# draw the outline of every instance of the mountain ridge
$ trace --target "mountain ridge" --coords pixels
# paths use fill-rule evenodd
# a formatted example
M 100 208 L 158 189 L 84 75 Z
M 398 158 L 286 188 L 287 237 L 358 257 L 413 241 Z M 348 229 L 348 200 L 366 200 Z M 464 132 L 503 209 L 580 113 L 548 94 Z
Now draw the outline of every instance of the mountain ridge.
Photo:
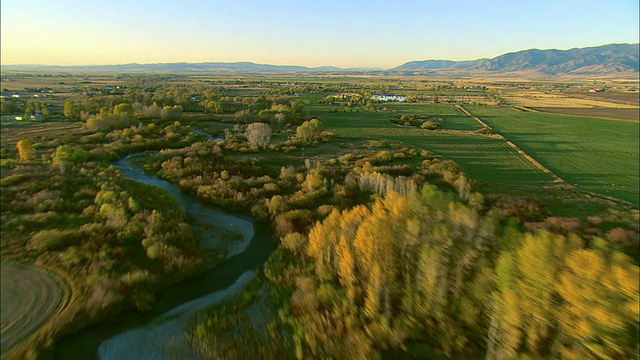
M 246 61 L 232 62 L 210 62 L 190 63 L 186 62 L 141 64 L 137 63 L 104 65 L 2 65 L 2 71 L 42 71 L 73 72 L 149 72 L 172 73 L 220 72 L 231 73 L 241 72 L 252 73 L 296 73 L 301 72 L 324 73 L 374 73 L 408 75 L 477 76 L 511 75 L 522 77 L 545 77 L 565 75 L 572 76 L 619 76 L 627 75 L 636 76 L 639 72 L 639 44 L 613 44 L 564 50 L 552 49 L 529 49 L 506 53 L 492 58 L 459 61 L 434 59 L 411 61 L 387 70 L 375 70 L 359 68 L 341 68 L 333 66 L 310 67 L 294 65 L 281 65 L 263 64 Z
M 393 73 L 405 72 L 456 73 L 460 74 L 479 73 L 492 74 L 526 73 L 546 76 L 565 75 L 610 75 L 639 72 L 639 44 L 609 44 L 600 46 L 581 48 L 574 48 L 566 50 L 550 49 L 545 50 L 535 49 L 522 50 L 503 54 L 493 58 L 462 61 L 432 60 L 410 61 L 388 71 Z

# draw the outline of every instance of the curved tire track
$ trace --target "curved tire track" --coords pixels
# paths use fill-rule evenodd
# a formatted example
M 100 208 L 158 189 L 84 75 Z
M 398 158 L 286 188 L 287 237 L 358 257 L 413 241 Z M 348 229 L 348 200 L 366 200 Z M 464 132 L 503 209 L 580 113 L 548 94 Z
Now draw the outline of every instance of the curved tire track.
M 1 351 L 3 355 L 26 339 L 67 306 L 69 298 L 69 292 L 68 287 L 62 279 L 30 266 L 1 262 L 1 317 L 0 340 Z

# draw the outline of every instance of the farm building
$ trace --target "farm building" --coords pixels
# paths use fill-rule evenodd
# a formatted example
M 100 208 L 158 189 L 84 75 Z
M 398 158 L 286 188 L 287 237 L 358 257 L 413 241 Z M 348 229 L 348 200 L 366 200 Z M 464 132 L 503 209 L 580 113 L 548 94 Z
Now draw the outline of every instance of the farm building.
M 371 97 L 372 100 L 379 101 L 383 102 L 396 101 L 402 102 L 406 100 L 406 96 L 401 95 L 397 95 L 377 94 L 373 94 Z

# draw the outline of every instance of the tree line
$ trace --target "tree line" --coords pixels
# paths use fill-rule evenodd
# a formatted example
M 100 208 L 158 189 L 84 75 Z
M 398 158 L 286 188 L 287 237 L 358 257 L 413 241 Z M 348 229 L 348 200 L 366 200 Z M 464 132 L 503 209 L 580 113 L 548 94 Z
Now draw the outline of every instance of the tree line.
M 513 221 L 502 225 L 495 213 L 482 214 L 431 186 L 425 186 L 419 194 L 404 196 L 391 192 L 373 202 L 370 206 L 362 205 L 343 211 L 335 210 L 298 240 L 303 246 L 296 252 L 302 259 L 291 262 L 281 275 L 271 278 L 293 291 L 285 304 L 302 357 L 373 358 L 391 349 L 401 353 L 407 351 L 407 345 L 418 340 L 446 356 L 485 357 L 491 359 L 511 359 L 523 356 L 550 356 L 568 359 L 602 358 L 619 359 L 635 357 L 638 350 L 638 268 L 628 256 L 615 250 L 602 239 L 595 238 L 587 242 L 574 234 L 560 235 L 546 231 L 524 232 Z

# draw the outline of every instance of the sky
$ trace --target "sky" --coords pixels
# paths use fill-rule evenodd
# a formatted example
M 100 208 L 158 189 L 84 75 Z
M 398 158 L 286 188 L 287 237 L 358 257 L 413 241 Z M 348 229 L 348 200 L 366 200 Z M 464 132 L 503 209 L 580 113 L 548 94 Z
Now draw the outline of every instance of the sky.
M 217 62 L 247 61 L 283 65 L 391 68 L 409 61 L 431 59 L 468 60 L 490 57 L 525 49 L 566 49 L 616 43 L 639 43 L 639 0 L 554 0 L 523 1 L 515 0 L 355 0 L 212 0 L 208 1 L 130 0 L 1 0 L 1 64 L 98 65 L 134 63 Z

